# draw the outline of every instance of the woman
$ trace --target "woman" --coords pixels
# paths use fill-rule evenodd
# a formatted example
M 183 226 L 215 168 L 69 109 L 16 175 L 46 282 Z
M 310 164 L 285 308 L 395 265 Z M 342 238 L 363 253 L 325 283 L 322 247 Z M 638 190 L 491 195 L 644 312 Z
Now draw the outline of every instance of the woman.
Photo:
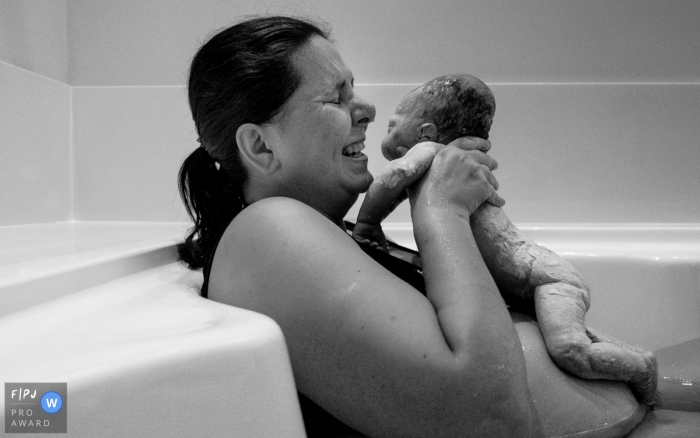
M 353 93 L 353 77 L 325 32 L 311 24 L 290 18 L 272 17 L 246 21 L 221 32 L 206 43 L 193 59 L 189 83 L 190 105 L 202 145 L 182 165 L 180 180 L 183 197 L 196 225 L 181 249 L 181 257 L 194 268 L 205 267 L 204 293 L 214 300 L 263 313 L 275 319 L 285 334 L 309 435 L 329 436 L 354 433 L 343 425 L 370 436 L 535 436 L 540 433 L 529 394 L 521 345 L 504 303 L 467 228 L 470 214 L 485 201 L 502 205 L 492 173 L 497 163 L 481 151 L 445 147 L 411 193 L 411 209 L 415 235 L 423 262 L 425 295 L 370 257 L 347 235 L 342 218 L 372 180 L 363 151 L 366 127 L 374 118 L 374 107 Z M 464 140 L 464 145 L 487 150 L 489 143 Z

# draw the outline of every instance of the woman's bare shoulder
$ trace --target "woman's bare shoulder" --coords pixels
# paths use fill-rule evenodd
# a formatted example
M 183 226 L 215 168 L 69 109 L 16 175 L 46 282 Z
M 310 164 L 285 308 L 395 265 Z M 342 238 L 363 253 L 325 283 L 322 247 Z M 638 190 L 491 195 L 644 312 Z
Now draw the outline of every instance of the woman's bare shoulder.
M 298 201 L 288 198 L 276 197 L 256 202 L 245 209 L 234 219 L 225 232 L 217 249 L 212 269 L 210 291 L 214 299 L 244 307 L 257 307 L 258 303 L 249 302 L 241 294 L 248 290 L 257 292 L 257 300 L 263 299 L 259 291 L 266 290 L 265 295 L 275 296 L 280 287 L 285 286 L 287 298 L 295 291 L 309 293 L 337 278 L 337 274 L 324 276 L 315 275 L 315 284 L 309 284 L 318 267 L 331 264 L 343 255 L 361 253 L 352 239 L 341 229 L 314 209 Z M 301 288 L 293 289 L 295 283 Z M 231 285 L 236 285 L 235 291 Z
M 252 245 L 263 254 L 285 244 L 294 243 L 298 249 L 310 249 L 324 242 L 329 238 L 340 240 L 339 244 L 353 244 L 351 240 L 346 237 L 346 233 L 317 211 L 302 202 L 290 198 L 277 197 L 261 200 L 251 205 L 238 215 L 226 231 L 222 240 L 230 244 L 234 243 L 242 245 L 241 249 L 249 249 L 246 245 Z

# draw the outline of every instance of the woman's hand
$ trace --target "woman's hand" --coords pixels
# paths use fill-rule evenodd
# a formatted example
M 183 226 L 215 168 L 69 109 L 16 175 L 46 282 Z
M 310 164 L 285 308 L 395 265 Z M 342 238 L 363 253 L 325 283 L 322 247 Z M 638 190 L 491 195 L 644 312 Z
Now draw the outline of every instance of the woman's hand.
M 460 137 L 447 144 L 449 146 L 455 146 L 463 150 L 479 150 L 487 154 L 491 147 L 490 141 L 479 137 L 469 136 L 471 137 Z M 409 148 L 402 146 L 398 146 L 395 151 L 397 158 L 400 158 L 404 156 L 409 152 Z
M 375 228 L 380 228 L 379 224 L 407 197 L 406 189 L 420 179 L 428 169 L 437 153 L 447 146 L 431 141 L 417 143 L 412 149 L 398 148 L 396 152 L 399 157 L 388 164 L 376 177 L 366 194 L 358 215 L 357 224 L 363 223 L 368 224 Z M 465 151 L 480 151 L 485 153 L 490 149 L 491 145 L 489 141 L 479 137 L 463 137 L 452 141 L 449 145 Z M 363 227 L 355 229 L 353 236 L 361 240 L 370 238 L 374 230 L 369 233 Z M 502 199 L 493 197 L 494 205 L 499 206 L 503 205 Z
M 447 145 L 450 146 L 454 146 L 462 150 L 478 150 L 486 153 L 491 149 L 491 144 L 489 140 L 484 139 L 480 137 L 461 137 L 454 140 Z
M 411 190 L 410 195 L 412 209 L 419 205 L 426 205 L 449 209 L 456 207 L 469 216 L 485 201 L 499 207 L 504 205 L 505 201 L 497 194 L 498 183 L 491 171 L 496 169 L 498 165 L 494 159 L 482 152 L 481 148 L 486 148 L 488 142 L 484 140 L 480 142 L 466 139 L 461 139 L 459 146 L 452 143 L 439 151 L 433 160 L 429 169 Z M 464 150 L 460 147 L 479 147 L 479 150 Z

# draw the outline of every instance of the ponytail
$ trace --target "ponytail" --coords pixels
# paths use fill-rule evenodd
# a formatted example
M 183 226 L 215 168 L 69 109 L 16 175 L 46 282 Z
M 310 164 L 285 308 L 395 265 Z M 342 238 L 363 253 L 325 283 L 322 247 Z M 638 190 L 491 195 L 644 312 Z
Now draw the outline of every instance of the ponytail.
M 179 244 L 177 249 L 180 260 L 187 264 L 190 269 L 197 269 L 205 267 L 209 264 L 220 236 L 227 226 L 242 209 L 242 187 L 237 187 L 222 169 L 217 169 L 216 162 L 206 151 L 203 147 L 199 147 L 186 158 L 179 172 L 179 188 L 181 197 L 189 215 L 195 223 L 183 243 Z

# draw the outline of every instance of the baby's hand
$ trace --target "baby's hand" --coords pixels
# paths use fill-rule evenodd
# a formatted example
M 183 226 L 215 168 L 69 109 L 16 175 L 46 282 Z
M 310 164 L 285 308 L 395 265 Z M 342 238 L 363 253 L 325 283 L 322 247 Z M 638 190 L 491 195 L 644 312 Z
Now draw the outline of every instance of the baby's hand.
M 388 247 L 386 239 L 380 224 L 370 224 L 358 221 L 354 227 L 352 237 L 357 241 L 361 243 L 368 244 L 372 247 L 385 251 L 388 251 Z
M 370 226 L 381 223 L 386 217 L 400 202 L 406 198 L 406 189 L 421 177 L 428 168 L 437 152 L 445 146 L 432 142 L 423 142 L 408 151 L 406 155 L 390 162 L 376 177 L 366 193 L 357 218 L 358 225 L 363 224 Z M 378 242 L 378 240 L 370 238 L 372 236 L 371 231 L 362 236 Z
M 400 158 L 404 156 L 409 150 L 410 149 L 404 146 L 398 146 L 395 150 L 395 154 L 397 158 Z

